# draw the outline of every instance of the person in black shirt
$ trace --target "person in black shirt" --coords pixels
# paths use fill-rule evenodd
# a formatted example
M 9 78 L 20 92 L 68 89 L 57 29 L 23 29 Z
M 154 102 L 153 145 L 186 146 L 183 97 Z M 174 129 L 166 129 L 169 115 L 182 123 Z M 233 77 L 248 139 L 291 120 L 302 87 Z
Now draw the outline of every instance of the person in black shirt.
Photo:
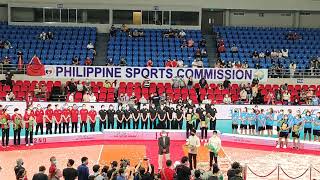
M 68 92 L 72 93 L 77 91 L 77 88 L 73 78 L 72 78 L 67 87 L 68 91 Z
M 197 131 L 200 122 L 200 118 L 201 114 L 203 114 L 204 109 L 202 109 L 200 105 L 199 106 L 196 110 L 197 115 L 198 114 L 197 118 L 198 117 L 196 120 L 195 124 L 195 128 Z
M 154 93 L 151 100 L 152 100 L 152 102 L 156 107 L 160 107 L 160 96 L 158 94 Z
M 167 115 L 169 120 L 169 123 L 171 123 L 171 127 L 170 125 L 167 125 L 168 129 L 176 129 L 175 126 L 176 128 L 176 123 L 175 110 L 173 106 L 171 104 L 167 111 Z
M 207 82 L 205 78 L 201 78 L 199 81 L 199 84 L 201 88 L 205 88 L 207 86 Z
M 33 178 L 31 179 L 34 180 L 48 180 L 48 175 L 45 174 L 45 172 L 46 168 L 44 166 L 40 166 L 39 169 L 39 173 L 34 174 Z
M 194 114 L 193 110 L 194 109 L 190 108 L 188 109 L 187 110 L 187 111 L 185 115 L 186 121 L 186 137 L 188 138 L 192 129 L 194 129 L 194 125 L 193 125 L 194 123 L 192 119 L 192 117 Z
M 184 156 L 181 160 L 181 164 L 176 167 L 176 179 L 181 180 L 189 180 L 191 175 L 191 170 L 188 166 L 187 164 L 189 161 L 188 157 Z
M 62 173 L 65 180 L 74 180 L 78 177 L 78 173 L 76 169 L 74 167 L 73 169 L 74 161 L 73 159 L 69 159 L 67 164 L 67 168 L 63 169 L 63 173 Z
M 213 106 L 215 105 L 211 105 L 208 113 L 210 114 L 210 130 L 216 130 L 216 115 L 217 111 L 215 107 Z
M 19 176 L 18 175 L 20 171 L 24 171 L 25 169 L 23 166 L 24 163 L 22 159 L 18 159 L 16 162 L 17 164 L 14 168 L 15 173 L 16 177 L 17 180 L 18 180 Z
M 149 112 L 145 104 L 141 110 L 141 124 L 142 122 L 141 128 L 143 129 L 147 129 L 148 123 Z
M 125 119 L 124 125 L 124 129 L 131 129 L 131 123 L 132 111 L 129 106 L 126 106 L 126 109 L 124 111 L 124 121 Z
M 133 129 L 139 129 L 140 114 L 140 111 L 137 106 L 135 106 L 132 108 L 133 120 Z
M 157 115 L 158 117 L 157 112 L 157 110 L 154 104 L 151 104 L 151 108 L 149 109 L 150 115 L 150 129 L 156 129 L 157 123 Z
M 166 127 L 166 121 L 165 123 L 166 115 L 166 110 L 165 112 L 164 108 L 162 104 L 159 110 L 158 108 L 158 114 L 157 112 L 158 116 L 159 122 L 157 126 L 158 129 L 165 129 Z
M 183 119 L 184 121 L 183 115 L 184 113 L 181 106 L 179 105 L 177 105 L 175 112 L 176 114 L 177 128 L 181 130 L 183 125 Z
M 109 105 L 109 109 L 107 111 L 108 125 L 108 129 L 113 129 L 114 127 L 114 121 L 115 121 L 114 117 L 116 113 L 115 109 L 114 111 L 114 107 L 111 103 L 111 105 Z
M 124 113 L 123 109 L 122 111 L 122 107 L 120 104 L 117 111 L 116 110 L 117 118 L 117 129 L 122 129 L 123 127 Z
M 106 129 L 106 120 L 107 110 L 106 110 L 104 105 L 101 105 L 101 110 L 99 112 L 99 130 L 102 131 L 102 127 L 104 129 Z
M 172 118 L 173 112 L 172 112 L 170 107 L 170 103 L 167 103 L 165 107 L 164 106 L 165 113 L 166 111 L 166 116 L 165 120 L 166 124 L 166 128 L 169 129 L 171 128 L 171 123 L 173 119 Z

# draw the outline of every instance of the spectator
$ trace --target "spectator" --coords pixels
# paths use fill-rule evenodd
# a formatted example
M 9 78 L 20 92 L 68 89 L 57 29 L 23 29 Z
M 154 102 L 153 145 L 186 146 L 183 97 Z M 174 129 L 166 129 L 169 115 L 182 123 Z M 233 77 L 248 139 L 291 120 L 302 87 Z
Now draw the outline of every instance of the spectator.
M 117 174 L 119 175 L 116 176 L 116 180 L 127 180 L 124 169 L 122 168 L 120 168 Z
M 199 80 L 199 84 L 201 88 L 205 88 L 208 84 L 205 78 L 203 77 Z
M 83 96 L 83 102 L 90 102 L 90 96 L 89 92 L 85 92 Z
M 231 99 L 228 94 L 225 94 L 223 101 L 224 104 L 231 104 L 232 103 Z
M 227 65 L 226 63 L 226 68 L 233 68 L 233 65 L 231 61 L 228 61 Z
M 132 33 L 132 37 L 139 37 L 140 34 L 139 33 L 137 29 L 134 29 Z
M 111 168 L 112 169 L 108 170 L 107 175 L 108 179 L 111 179 L 112 174 L 116 171 L 118 166 L 118 162 L 117 161 L 113 161 L 111 164 Z
M 213 164 L 212 169 L 212 174 L 213 172 L 212 176 L 209 177 L 208 180 L 219 180 L 223 179 L 223 175 L 219 168 L 217 164 Z
M 34 95 L 36 98 L 40 98 L 41 90 L 42 89 L 40 89 L 38 84 L 37 83 L 34 89 Z
M 319 105 L 319 96 L 318 98 L 315 94 L 312 98 L 312 105 L 317 106 Z
M 104 179 L 102 180 L 107 180 L 108 179 L 107 175 L 108 169 L 109 171 L 109 166 L 103 166 L 102 170 L 101 171 L 101 175 Z
M 270 105 L 274 105 L 275 103 L 275 99 L 274 95 L 272 91 L 269 91 L 266 98 L 267 100 L 267 104 Z
M 240 165 L 241 164 L 237 162 L 233 162 L 231 165 L 231 170 L 230 168 L 227 172 L 227 175 L 229 180 L 237 175 L 238 171 L 236 170 L 240 170 L 242 169 Z
M 63 176 L 65 180 L 74 180 L 78 177 L 78 173 L 76 169 L 74 167 L 73 169 L 74 161 L 73 159 L 69 159 L 67 164 L 67 168 L 63 169 Z
M 288 58 L 288 49 L 281 49 L 282 57 L 287 58 Z
M 248 62 L 246 60 L 245 63 L 242 64 L 242 68 L 245 69 L 249 68 L 248 67 Z
M 10 101 L 14 101 L 15 100 L 15 96 L 13 92 L 11 91 L 7 93 L 5 99 L 7 102 Z
M 145 88 L 149 88 L 150 86 L 150 78 L 148 76 L 144 76 L 143 87 Z
M 70 82 L 69 82 L 67 86 L 68 92 L 73 93 L 71 92 L 76 92 L 77 88 L 77 87 L 75 83 L 73 77 Z
M 122 57 L 120 60 L 119 66 L 127 66 L 127 64 L 126 59 Z
M 53 40 L 54 36 L 52 32 L 49 31 L 47 34 L 47 39 L 52 40 Z
M 255 50 L 252 54 L 252 58 L 257 59 L 259 58 L 259 55 L 257 51 Z
M 218 47 L 218 52 L 221 53 L 225 53 L 226 51 L 226 49 L 224 45 L 222 45 Z
M 79 81 L 77 83 L 77 91 L 82 92 L 84 91 L 84 87 L 82 83 Z
M 188 79 L 187 83 L 187 87 L 189 90 L 193 88 L 193 81 L 192 76 L 189 76 Z
M 73 57 L 72 61 L 72 65 L 79 65 L 79 59 L 76 55 L 75 57 Z
M 171 160 L 167 160 L 166 163 L 166 168 L 164 168 L 160 170 L 160 174 L 161 180 L 173 180 L 174 178 L 175 172 L 172 168 L 172 162 Z
M 230 87 L 231 82 L 230 81 L 228 78 L 226 78 L 223 83 L 224 90 L 225 89 L 229 89 Z
M 87 57 L 85 60 L 85 65 L 87 66 L 91 66 L 92 64 L 92 59 L 91 61 L 90 57 Z
M 14 169 L 16 177 L 17 180 L 18 180 L 19 176 L 18 176 L 20 171 L 25 171 L 25 168 L 23 167 L 24 163 L 22 159 L 17 159 L 16 163 L 16 167 L 15 165 Z
M 74 92 L 70 93 L 70 94 L 68 98 L 68 102 L 74 102 Z
M 231 52 L 234 53 L 238 53 L 238 49 L 236 45 L 234 43 L 231 48 Z
M 207 57 L 208 55 L 207 54 L 207 50 L 204 48 L 202 48 L 201 51 L 201 57 Z
M 290 71 L 290 77 L 293 78 L 295 73 L 296 68 L 296 64 L 295 63 L 291 63 L 289 67 Z
M 200 40 L 199 45 L 200 48 L 205 48 L 206 46 L 206 41 L 207 40 L 204 39 Z
M 89 101 L 90 102 L 97 102 L 97 99 L 95 95 L 93 95 L 95 94 L 91 92 L 90 94 Z
M 240 92 L 240 101 L 245 102 L 247 101 L 247 91 L 244 89 L 243 88 Z
M 94 165 L 92 169 L 93 169 L 93 174 L 89 175 L 89 178 L 87 179 L 92 180 L 104 180 L 104 177 L 99 173 L 100 169 L 100 166 L 98 165 Z
M 189 162 L 188 164 L 189 160 L 188 157 L 184 156 L 181 160 L 181 164 L 177 165 L 176 168 L 176 179 L 181 180 L 189 180 L 191 175 L 191 169 L 189 167 Z
M 122 24 L 121 29 L 122 32 L 124 32 L 128 33 L 129 32 L 129 28 L 126 24 Z
M 211 100 L 210 98 L 209 100 L 207 96 L 204 96 L 204 98 L 202 102 L 202 104 L 205 104 L 210 105 L 212 101 Z
M 237 61 L 234 66 L 235 68 L 240 69 L 241 67 L 242 66 L 240 61 Z
M 153 67 L 153 62 L 151 58 L 147 61 L 147 67 Z
M 45 32 L 43 32 L 39 35 L 39 39 L 42 40 L 46 40 L 47 36 Z
M 184 67 L 184 63 L 182 59 L 179 59 L 177 63 L 177 66 L 180 67 Z
M 40 93 L 41 97 L 42 98 L 46 98 L 47 90 L 46 86 L 43 84 L 42 83 L 41 90 L 41 95 Z
M 91 91 L 91 85 L 88 79 L 85 81 L 84 87 L 84 91 Z
M 172 67 L 172 63 L 171 59 L 168 59 L 165 64 L 165 67 Z
M 112 87 L 111 81 L 110 83 L 108 80 L 105 80 L 104 85 L 103 83 L 103 87 L 107 88 L 107 89 Z
M 282 93 L 282 98 L 284 105 L 288 105 L 290 101 L 291 96 L 289 92 L 287 91 L 289 90 L 285 90 L 283 94 Z
M 114 66 L 114 63 L 112 58 L 108 58 L 106 62 L 106 66 Z
M 27 175 L 27 171 L 25 169 L 21 169 L 18 173 L 17 176 L 17 180 L 28 180 Z
M 260 52 L 259 54 L 259 58 L 265 58 L 265 53 L 264 52 Z
M 8 67 L 9 64 L 10 66 L 11 61 L 9 57 L 7 56 L 5 56 L 2 61 L 2 65 L 3 63 L 4 67 Z
M 185 31 L 182 29 L 179 33 L 179 38 L 184 38 L 186 35 Z
M 110 35 L 110 36 L 114 37 L 116 34 L 116 29 L 114 25 L 112 23 L 112 26 L 111 26 L 109 31 Z
M 178 65 L 176 59 L 173 59 L 171 63 L 172 67 L 177 67 Z
M 87 49 L 90 49 L 88 50 L 93 49 L 94 49 L 94 46 L 92 42 L 89 42 L 87 45 Z
M 199 58 L 198 58 L 194 59 L 194 61 L 192 63 L 192 67 L 195 68 L 203 68 L 203 63 L 201 59 Z
M 143 105 L 147 104 L 148 102 L 148 100 L 143 96 L 142 96 L 139 101 L 140 104 Z
M 48 176 L 45 174 L 45 170 L 46 170 L 45 166 L 40 166 L 39 168 L 39 172 L 35 174 L 34 175 L 32 179 L 33 180 L 48 180 Z
M 189 48 L 194 46 L 194 42 L 193 39 L 189 39 L 187 42 L 187 45 Z
M 86 157 L 82 157 L 81 160 L 82 164 L 80 166 L 79 165 L 77 170 L 78 174 L 78 180 L 88 180 L 89 174 L 89 168 L 87 167 L 88 163 L 88 158 Z
M 50 159 L 51 166 L 50 166 L 49 170 L 49 174 L 48 176 L 50 180 L 59 180 L 62 176 L 61 170 L 57 168 L 57 162 L 56 157 L 52 156 Z
M 278 57 L 278 52 L 275 48 L 271 53 L 270 56 L 271 54 L 271 58 L 278 58 L 279 56 Z
M 185 39 L 183 39 L 180 47 L 183 48 L 187 48 L 188 47 L 187 40 Z
M 268 57 L 272 56 L 271 55 L 271 52 L 268 50 L 265 51 L 265 56 Z
M 201 174 L 200 170 L 195 170 L 194 173 L 194 180 L 202 180 L 201 175 Z

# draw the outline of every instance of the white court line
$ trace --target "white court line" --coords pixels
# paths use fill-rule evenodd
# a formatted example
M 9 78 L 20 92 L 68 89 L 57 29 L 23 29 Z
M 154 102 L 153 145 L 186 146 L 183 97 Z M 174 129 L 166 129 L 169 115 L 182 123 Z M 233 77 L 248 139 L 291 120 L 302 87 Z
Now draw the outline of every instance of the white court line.
M 104 146 L 105 145 L 101 145 L 100 151 L 96 165 L 97 164 L 99 164 L 101 156 Z

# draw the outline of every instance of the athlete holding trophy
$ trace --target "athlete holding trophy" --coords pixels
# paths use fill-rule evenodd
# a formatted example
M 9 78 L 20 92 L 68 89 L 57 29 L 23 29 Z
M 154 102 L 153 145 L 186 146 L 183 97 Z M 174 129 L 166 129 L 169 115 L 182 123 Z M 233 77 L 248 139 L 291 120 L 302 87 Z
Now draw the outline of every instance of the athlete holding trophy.
M 221 148 L 221 139 L 218 137 L 217 132 L 215 129 L 213 132 L 213 136 L 209 139 L 208 143 L 205 143 L 204 146 L 208 148 L 210 157 L 209 166 L 210 164 L 210 169 L 212 168 L 213 164 L 213 158 L 216 165 L 217 163 L 218 165 L 218 153 Z
M 14 145 L 20 145 L 20 136 L 21 130 L 23 126 L 23 121 L 22 116 L 19 112 L 18 114 L 19 109 L 17 108 L 15 108 L 14 111 L 14 115 L 12 117 L 13 122 L 14 136 Z

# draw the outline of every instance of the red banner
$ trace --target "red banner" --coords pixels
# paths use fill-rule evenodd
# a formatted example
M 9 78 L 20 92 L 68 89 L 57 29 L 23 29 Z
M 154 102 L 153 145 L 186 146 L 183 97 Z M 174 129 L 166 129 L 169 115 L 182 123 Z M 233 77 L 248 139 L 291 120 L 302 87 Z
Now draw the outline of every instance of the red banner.
M 34 56 L 31 60 L 29 64 L 27 66 L 27 75 L 32 76 L 41 76 L 45 75 L 45 66 L 41 63 L 40 59 L 36 56 Z

